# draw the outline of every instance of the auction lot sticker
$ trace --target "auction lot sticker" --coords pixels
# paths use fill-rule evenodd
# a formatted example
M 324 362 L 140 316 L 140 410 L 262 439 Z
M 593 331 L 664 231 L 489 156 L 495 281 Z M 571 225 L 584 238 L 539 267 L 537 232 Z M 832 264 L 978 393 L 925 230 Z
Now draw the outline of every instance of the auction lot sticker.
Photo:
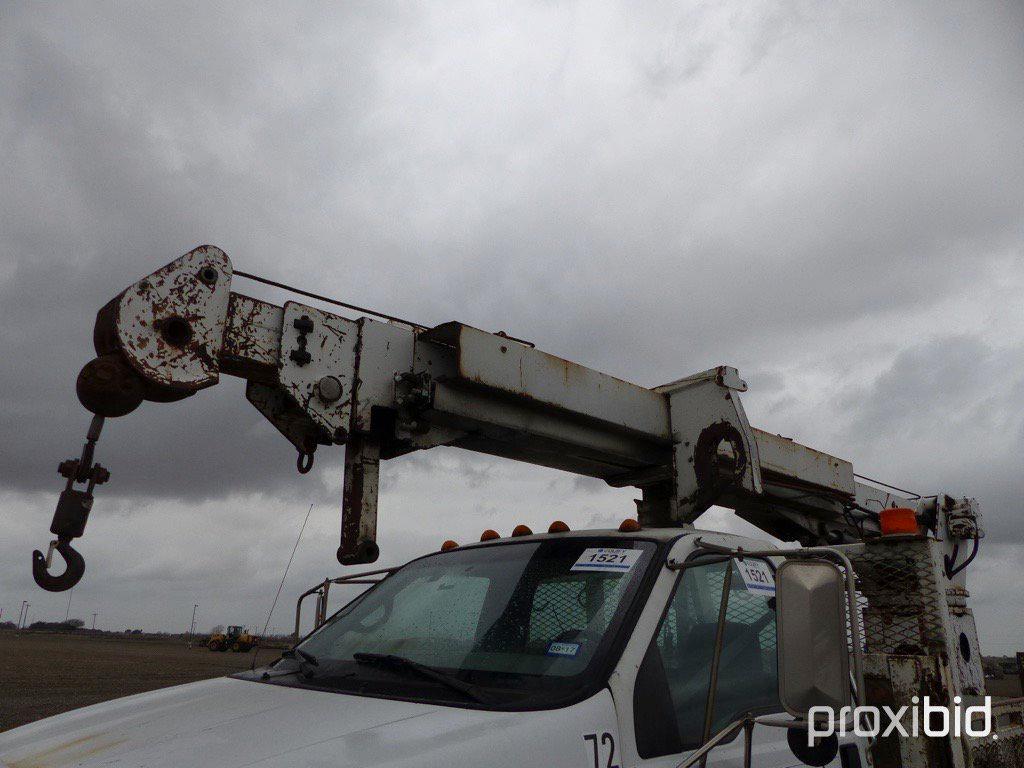
M 597 571 L 625 573 L 630 571 L 638 561 L 643 550 L 637 549 L 609 548 L 587 548 L 569 571 Z
M 748 559 L 736 562 L 748 591 L 772 597 L 776 593 L 774 574 L 768 564 L 761 560 Z

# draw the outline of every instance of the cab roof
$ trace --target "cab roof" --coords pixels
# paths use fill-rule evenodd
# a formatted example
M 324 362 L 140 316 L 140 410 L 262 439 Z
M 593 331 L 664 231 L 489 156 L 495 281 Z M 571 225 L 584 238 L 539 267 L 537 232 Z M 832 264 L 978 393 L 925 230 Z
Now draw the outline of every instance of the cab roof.
M 768 542 L 734 534 L 696 528 L 690 525 L 668 527 L 644 527 L 634 531 L 621 531 L 617 529 L 577 529 L 553 533 L 543 532 L 517 536 L 505 535 L 485 541 L 460 543 L 460 548 L 503 544 L 513 541 L 518 542 L 573 538 L 591 538 L 596 537 L 628 540 L 645 539 L 660 542 L 672 541 L 685 536 L 703 535 L 714 536 L 719 539 L 735 540 L 736 544 L 748 547 L 754 544 L 761 546 L 771 546 Z

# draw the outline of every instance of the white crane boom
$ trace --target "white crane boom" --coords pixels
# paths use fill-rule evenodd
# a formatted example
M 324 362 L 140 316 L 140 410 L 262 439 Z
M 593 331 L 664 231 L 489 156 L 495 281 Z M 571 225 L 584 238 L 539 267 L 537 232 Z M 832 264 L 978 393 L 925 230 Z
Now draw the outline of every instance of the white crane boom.
M 713 504 L 727 506 L 771 535 L 808 544 L 853 542 L 877 531 L 878 512 L 886 506 L 932 504 L 857 482 L 850 462 L 751 427 L 739 398 L 746 386 L 735 369 L 724 365 L 654 388 L 643 387 L 545 353 L 520 340 L 452 322 L 432 328 L 362 317 L 354 320 L 293 301 L 278 306 L 232 291 L 232 263 L 220 248 L 202 245 L 131 285 L 99 311 L 94 336 L 97 356 L 80 373 L 77 392 L 84 405 L 96 414 L 83 459 L 61 465 L 68 482 L 51 529 L 57 536 L 48 557 L 36 556 L 37 578 L 54 589 L 69 586 L 46 573 L 54 548 L 68 559 L 78 556 L 67 542 L 83 531 L 95 484 L 106 480 L 106 470 L 92 466 L 91 454 L 103 417 L 124 415 L 143 401 L 175 401 L 217 383 L 222 373 L 247 379 L 247 398 L 299 451 L 299 471 L 309 471 L 317 445 L 346 445 L 339 561 L 345 564 L 373 562 L 377 558 L 376 529 L 379 461 L 443 444 L 559 469 L 641 489 L 638 512 L 642 525 L 665 526 L 691 523 Z M 73 488 L 75 482 L 89 483 L 85 491 Z

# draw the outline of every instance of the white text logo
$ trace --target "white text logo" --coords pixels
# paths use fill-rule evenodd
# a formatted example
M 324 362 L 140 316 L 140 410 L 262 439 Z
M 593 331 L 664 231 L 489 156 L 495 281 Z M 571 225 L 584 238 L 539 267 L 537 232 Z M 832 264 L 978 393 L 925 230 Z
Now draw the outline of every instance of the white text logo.
M 832 735 L 845 736 L 851 733 L 859 737 L 883 738 L 893 736 L 905 738 L 924 736 L 931 737 L 988 737 L 992 732 L 992 715 L 991 698 L 986 696 L 983 704 L 963 707 L 961 696 L 954 697 L 953 705 L 933 705 L 927 695 L 922 699 L 916 696 L 912 698 L 912 704 L 895 708 L 884 706 L 880 708 L 871 706 L 843 707 L 837 711 L 830 707 L 812 707 L 808 713 L 808 745 L 813 746 L 818 738 Z

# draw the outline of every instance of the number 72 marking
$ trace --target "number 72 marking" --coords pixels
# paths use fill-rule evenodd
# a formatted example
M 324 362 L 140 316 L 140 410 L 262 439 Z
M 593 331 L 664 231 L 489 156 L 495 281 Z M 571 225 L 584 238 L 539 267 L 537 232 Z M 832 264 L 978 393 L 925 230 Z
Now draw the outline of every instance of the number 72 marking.
M 620 768 L 614 761 L 615 755 L 615 746 L 614 737 L 609 732 L 604 732 L 599 735 L 595 733 L 587 734 L 582 735 L 583 740 L 590 742 L 593 750 L 593 768 Z M 601 752 L 607 749 L 607 763 L 602 767 L 601 760 Z

